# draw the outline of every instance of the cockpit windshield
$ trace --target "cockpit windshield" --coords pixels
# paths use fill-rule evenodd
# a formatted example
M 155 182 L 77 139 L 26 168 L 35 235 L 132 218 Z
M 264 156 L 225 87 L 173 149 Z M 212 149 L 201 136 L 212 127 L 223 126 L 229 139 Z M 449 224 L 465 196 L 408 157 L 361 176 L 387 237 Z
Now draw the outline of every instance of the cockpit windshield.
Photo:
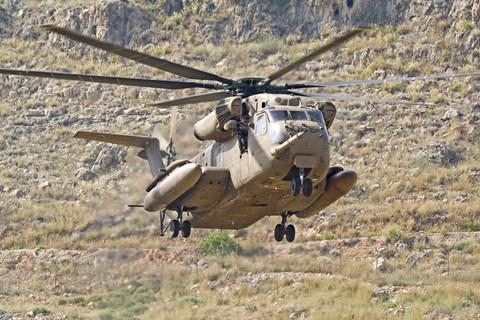
M 292 120 L 307 120 L 307 116 L 305 112 L 303 111 L 290 111 L 291 116 Z
M 309 112 L 308 112 L 312 121 L 315 121 L 322 124 L 325 124 L 324 118 L 322 112 L 318 111 L 311 111 Z
M 289 120 L 309 120 L 314 121 L 321 124 L 325 124 L 324 120 L 323 115 L 320 111 L 314 110 L 316 111 L 295 111 L 289 110 L 291 111 L 285 110 L 269 110 L 267 111 L 269 122 L 275 122 Z
M 266 113 L 268 113 L 268 115 L 270 122 L 274 122 L 287 120 L 289 118 L 289 114 L 288 111 L 282 110 L 270 110 Z

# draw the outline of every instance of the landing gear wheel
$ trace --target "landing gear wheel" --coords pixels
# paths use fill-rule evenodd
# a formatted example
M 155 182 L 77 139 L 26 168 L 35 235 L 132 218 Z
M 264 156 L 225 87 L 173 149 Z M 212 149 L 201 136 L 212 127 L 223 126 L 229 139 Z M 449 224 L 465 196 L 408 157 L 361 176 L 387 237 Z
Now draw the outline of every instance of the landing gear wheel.
M 303 181 L 302 190 L 305 197 L 310 197 L 312 193 L 313 189 L 313 184 L 311 179 L 306 179 Z
M 184 238 L 188 238 L 190 236 L 191 230 L 191 225 L 190 221 L 186 220 L 187 221 L 183 221 L 182 230 L 182 235 Z
M 283 224 L 277 224 L 275 227 L 274 231 L 274 235 L 275 239 L 277 242 L 281 242 L 283 240 L 285 233 L 285 229 Z
M 180 230 L 180 222 L 177 220 L 172 220 L 171 223 L 172 238 L 174 238 L 178 237 Z
M 290 224 L 286 227 L 285 233 L 287 242 L 293 242 L 295 238 L 295 229 L 294 225 Z
M 298 177 L 293 177 L 291 181 L 291 189 L 290 187 L 291 195 L 294 196 L 298 196 L 299 192 L 300 194 L 301 183 L 301 179 Z

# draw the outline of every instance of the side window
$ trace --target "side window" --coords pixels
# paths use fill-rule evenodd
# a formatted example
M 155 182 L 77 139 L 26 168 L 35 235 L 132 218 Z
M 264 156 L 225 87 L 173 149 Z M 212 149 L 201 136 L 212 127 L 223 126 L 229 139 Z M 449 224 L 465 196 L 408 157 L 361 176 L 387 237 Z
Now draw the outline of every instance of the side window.
M 266 122 L 266 118 L 265 114 L 258 115 L 255 129 L 255 135 L 258 136 L 266 133 L 267 124 Z

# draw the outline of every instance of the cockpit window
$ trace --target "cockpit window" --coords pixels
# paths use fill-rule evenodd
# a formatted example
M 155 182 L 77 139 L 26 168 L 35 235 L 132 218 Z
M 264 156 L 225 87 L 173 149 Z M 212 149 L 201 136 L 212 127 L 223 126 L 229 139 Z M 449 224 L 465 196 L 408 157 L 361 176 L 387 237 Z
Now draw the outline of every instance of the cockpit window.
M 282 110 L 271 110 L 267 112 L 270 122 L 283 121 L 288 119 L 288 111 Z
M 291 114 L 292 120 L 307 120 L 307 116 L 305 112 L 303 111 L 292 111 L 290 112 Z
M 315 121 L 319 123 L 324 124 L 324 120 L 323 115 L 320 111 L 310 111 L 309 114 L 312 121 Z
M 263 134 L 266 133 L 267 125 L 266 117 L 265 114 L 260 114 L 257 118 L 255 130 L 255 135 L 258 136 Z

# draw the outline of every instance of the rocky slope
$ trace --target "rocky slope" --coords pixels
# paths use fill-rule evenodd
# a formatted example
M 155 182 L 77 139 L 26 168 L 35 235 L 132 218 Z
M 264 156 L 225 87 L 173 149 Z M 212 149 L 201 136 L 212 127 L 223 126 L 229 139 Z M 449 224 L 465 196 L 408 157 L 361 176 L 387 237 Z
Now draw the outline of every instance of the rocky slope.
M 158 238 L 157 216 L 126 209 L 125 205 L 140 202 L 149 179 L 145 165 L 136 156 L 134 150 L 102 144 L 72 141 L 71 134 L 80 129 L 148 135 L 155 124 L 162 124 L 168 133 L 169 110 L 144 107 L 144 102 L 192 93 L 134 88 L 0 76 L 0 250 L 0 294 L 1 320 L 24 315 L 38 306 L 47 306 L 57 318 L 68 312 L 73 320 L 83 314 L 98 318 L 104 311 L 93 296 L 98 294 L 103 302 L 120 292 L 132 295 L 138 281 L 148 283 L 160 274 L 182 283 L 180 287 L 165 279 L 164 287 L 146 286 L 174 315 L 180 304 L 206 317 L 219 306 L 229 314 L 245 313 L 245 317 L 319 317 L 318 301 L 310 301 L 309 284 L 332 301 L 332 288 L 340 287 L 350 294 L 335 292 L 334 297 L 352 296 L 361 300 L 345 302 L 379 318 L 424 315 L 427 319 L 474 317 L 480 294 L 467 286 L 480 262 L 477 235 L 468 231 L 480 231 L 480 81 L 471 77 L 459 80 L 352 88 L 348 95 L 436 102 L 440 107 L 406 107 L 337 102 L 338 115 L 331 129 L 333 163 L 356 170 L 361 176 L 355 189 L 347 197 L 310 220 L 296 220 L 299 243 L 287 246 L 273 242 L 271 230 L 277 219 L 267 219 L 237 235 L 246 251 L 237 261 L 201 257 L 210 264 L 201 276 L 190 276 L 195 247 L 206 231 L 196 230 L 187 244 Z M 171 76 L 111 56 L 56 35 L 38 31 L 37 26 L 54 22 L 112 42 L 227 76 L 265 75 L 299 57 L 346 28 L 373 25 L 373 31 L 330 54 L 307 64 L 284 79 L 309 81 L 410 76 L 422 74 L 478 71 L 480 64 L 480 4 L 477 0 L 403 1 L 350 0 L 342 1 L 244 1 L 240 0 L 152 1 L 65 1 L 53 5 L 51 1 L 7 0 L 0 3 L 0 63 L 2 67 L 163 78 Z M 192 155 L 199 147 L 189 131 L 194 120 L 206 113 L 210 105 L 181 108 L 178 150 Z M 106 270 L 113 262 L 120 265 L 114 278 L 103 272 L 93 276 L 95 260 Z M 83 283 L 89 277 L 99 288 L 62 287 L 71 277 Z M 293 285 L 289 304 L 273 293 Z M 445 275 L 450 251 L 457 272 L 452 279 Z M 35 273 L 37 281 L 20 288 L 21 280 Z M 87 249 L 96 248 L 141 248 L 129 252 Z M 130 265 L 143 266 L 144 259 L 151 259 L 147 271 Z M 340 268 L 347 260 L 357 261 L 352 268 Z M 236 304 L 239 292 L 253 293 Z M 385 266 L 385 272 L 372 271 L 373 264 Z M 161 312 L 147 299 L 144 304 L 151 310 Z M 271 303 L 254 302 L 255 293 Z M 358 310 L 346 310 L 346 315 L 358 314 Z M 144 310 L 143 318 L 155 317 Z M 429 301 L 420 307 L 415 300 Z M 264 276 L 261 266 L 270 266 Z M 224 301 L 216 289 L 228 296 Z M 162 247 L 161 253 L 147 250 Z M 203 304 L 190 296 L 206 300 Z M 447 237 L 453 231 L 464 232 Z M 335 304 L 332 314 L 341 307 Z M 57 273 L 46 269 L 56 267 Z
M 9 36 L 35 37 L 35 27 L 47 23 L 59 23 L 75 29 L 80 29 L 97 37 L 125 45 L 138 46 L 175 39 L 186 30 L 194 35 L 198 41 L 210 41 L 219 43 L 228 39 L 236 42 L 249 41 L 261 34 L 284 37 L 295 35 L 303 41 L 320 36 L 326 26 L 334 25 L 339 28 L 362 27 L 376 25 L 397 25 L 409 21 L 422 21 L 421 28 L 425 30 L 440 20 L 449 20 L 453 22 L 449 27 L 454 30 L 456 24 L 466 20 L 478 25 L 480 20 L 480 5 L 476 0 L 433 1 L 429 0 L 411 1 L 397 0 L 386 2 L 375 0 L 338 0 L 322 1 L 318 0 L 302 1 L 295 0 L 269 1 L 218 0 L 178 1 L 173 0 L 145 2 L 112 0 L 99 3 L 87 1 L 82 4 L 73 2 L 71 6 L 66 3 L 45 6 L 35 2 L 6 0 L 0 12 L 1 30 Z M 53 36 L 52 42 L 62 41 L 59 37 Z
M 475 271 L 480 237 L 479 233 L 453 233 L 442 235 L 414 235 L 405 239 L 383 238 L 350 238 L 342 240 L 313 241 L 297 244 L 246 247 L 236 257 L 217 258 L 206 255 L 203 251 L 186 244 L 179 248 L 139 249 L 101 249 L 75 250 L 39 249 L 30 250 L 0 251 L 0 276 L 8 275 L 8 280 L 3 282 L 0 292 L 0 319 L 64 319 L 116 317 L 138 319 L 149 319 L 158 311 L 183 319 L 213 317 L 209 312 L 222 312 L 222 316 L 260 319 L 270 315 L 283 319 L 333 319 L 341 312 L 349 314 L 367 313 L 370 319 L 399 318 L 417 318 L 415 301 L 422 298 L 425 302 L 425 319 L 478 318 L 478 293 L 474 288 L 463 289 L 462 285 L 479 278 Z M 17 312 L 1 311 L 7 303 L 18 303 L 22 296 L 30 296 L 23 306 L 16 308 Z M 360 292 L 366 295 L 358 300 L 349 300 L 344 307 L 339 308 L 346 295 L 355 296 Z M 321 298 L 325 291 L 326 286 L 338 302 L 325 302 Z M 439 292 L 454 299 L 440 298 L 427 292 Z M 354 310 L 345 312 L 349 304 L 355 305 Z M 298 262 L 299 254 L 309 258 Z M 178 313 L 177 302 L 185 312 Z M 257 263 L 252 263 L 251 255 L 255 256 Z M 454 282 L 459 287 L 452 287 L 450 281 Z M 456 306 L 453 312 L 448 306 Z M 140 297 L 140 292 L 149 294 Z
M 477 1 L 392 1 L 385 7 L 374 1 L 223 1 L 172 1 L 150 2 L 112 0 L 105 2 L 62 3 L 56 6 L 30 1 L 5 1 L 0 8 L 0 26 L 2 31 L 0 59 L 2 66 L 90 73 L 170 78 L 143 66 L 134 65 L 54 34 L 36 31 L 38 26 L 47 23 L 58 23 L 94 36 L 158 55 L 166 54 L 173 60 L 232 76 L 269 71 L 296 58 L 310 48 L 296 42 L 321 40 L 352 26 L 383 24 L 390 25 L 375 28 L 368 36 L 348 44 L 341 50 L 303 66 L 289 78 L 310 81 L 324 79 L 375 78 L 438 72 L 468 72 L 478 68 L 480 56 L 479 5 Z M 143 102 L 172 97 L 169 91 L 2 76 L 0 80 L 2 169 L 1 194 L 7 221 L 3 235 L 16 232 L 15 212 L 33 210 L 27 221 L 46 218 L 40 212 L 48 205 L 59 205 L 58 199 L 75 206 L 76 201 L 90 201 L 107 189 L 117 194 L 134 194 L 130 200 L 135 203 L 141 196 L 134 193 L 142 186 L 125 178 L 144 168 L 132 159 L 127 167 L 128 151 L 124 148 L 100 144 L 71 142 L 69 136 L 77 129 L 95 129 L 126 133 L 148 134 L 155 123 L 168 124 L 169 111 L 142 107 Z M 401 98 L 451 104 L 452 108 L 427 109 L 423 108 L 408 109 L 340 104 L 338 119 L 332 129 L 335 162 L 350 166 L 366 174 L 352 194 L 352 205 L 360 201 L 402 201 L 415 198 L 420 193 L 435 206 L 436 201 L 466 199 L 471 203 L 477 196 L 478 169 L 475 164 L 478 154 L 478 81 L 466 78 L 458 81 L 385 86 L 378 88 L 353 88 L 355 95 Z M 370 175 L 376 170 L 383 172 L 382 164 L 403 159 L 395 175 L 385 171 L 387 180 Z M 187 134 L 189 124 L 205 112 L 206 106 L 187 116 L 181 111 L 182 123 Z M 478 207 L 471 206 L 461 220 L 463 225 L 476 219 Z M 412 178 L 400 185 L 390 182 L 405 173 Z M 451 181 L 449 170 L 455 170 L 461 181 Z M 421 161 L 433 164 L 435 173 L 428 172 Z M 457 189 L 463 178 L 467 183 L 465 191 Z M 193 152 L 199 146 L 187 136 Z M 404 153 L 415 155 L 408 163 Z M 67 176 L 62 170 L 66 165 L 71 169 Z M 232 42 L 248 42 L 236 48 Z M 343 213 L 357 210 L 348 207 Z M 208 43 L 223 44 L 223 48 Z M 433 181 L 430 186 L 421 181 Z M 140 180 L 147 181 L 145 174 Z

